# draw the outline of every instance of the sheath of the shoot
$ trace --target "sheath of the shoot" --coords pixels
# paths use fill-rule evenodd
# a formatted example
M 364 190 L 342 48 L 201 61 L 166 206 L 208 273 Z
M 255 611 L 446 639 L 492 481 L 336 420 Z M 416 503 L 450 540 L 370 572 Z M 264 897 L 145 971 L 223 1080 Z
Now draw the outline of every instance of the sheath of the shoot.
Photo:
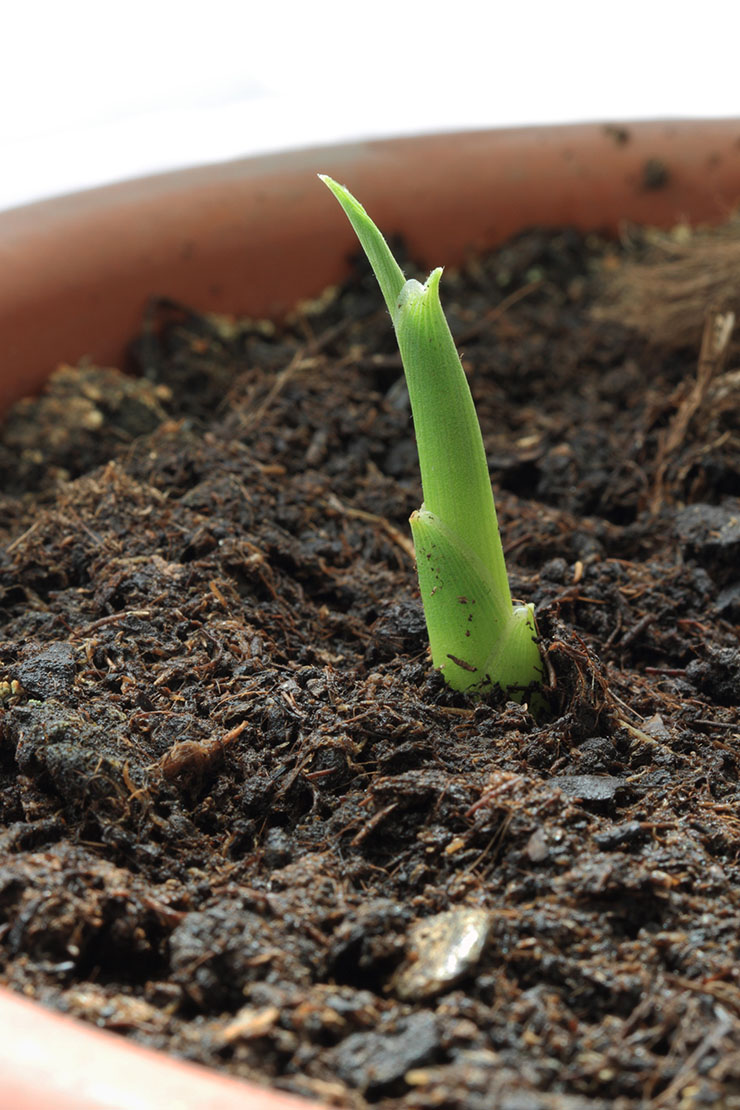
M 434 270 L 423 285 L 414 279 L 406 280 L 380 232 L 354 197 L 329 177 L 319 175 L 342 206 L 372 266 L 393 321 L 409 392 L 417 443 L 424 503 L 410 520 L 433 663 L 453 689 L 484 693 L 496 684 L 517 700 L 543 677 L 542 659 L 537 645 L 533 605 L 512 605 L 489 473 L 480 428 L 470 390 L 439 299 L 440 268 Z

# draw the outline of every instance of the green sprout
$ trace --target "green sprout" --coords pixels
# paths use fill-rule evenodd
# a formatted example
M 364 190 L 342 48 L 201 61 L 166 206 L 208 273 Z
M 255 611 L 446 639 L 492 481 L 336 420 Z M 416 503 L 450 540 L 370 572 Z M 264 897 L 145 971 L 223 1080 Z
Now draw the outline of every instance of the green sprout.
M 543 680 L 543 664 L 537 643 L 533 604 L 513 606 L 511 597 L 492 490 L 481 432 L 467 380 L 438 296 L 442 268 L 434 269 L 423 285 L 414 279 L 406 280 L 380 232 L 354 196 L 326 175 L 319 175 L 342 206 L 373 268 L 393 322 L 410 397 L 422 480 L 423 504 L 410 518 L 419 581 L 433 661 L 453 690 L 485 693 L 496 685 L 517 701 Z

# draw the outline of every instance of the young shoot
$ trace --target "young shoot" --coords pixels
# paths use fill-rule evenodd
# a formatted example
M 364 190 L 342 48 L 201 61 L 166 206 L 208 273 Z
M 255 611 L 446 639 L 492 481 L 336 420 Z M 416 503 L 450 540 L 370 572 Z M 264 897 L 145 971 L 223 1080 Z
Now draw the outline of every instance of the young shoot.
M 406 280 L 380 232 L 354 197 L 330 177 L 319 175 L 340 203 L 372 265 L 394 325 L 411 402 L 422 481 L 423 504 L 410 518 L 419 580 L 433 662 L 453 689 L 483 694 L 497 685 L 519 702 L 543 677 L 543 664 L 537 643 L 533 604 L 513 606 L 481 432 L 470 390 L 438 296 L 442 268 L 434 269 L 423 285 L 414 279 Z

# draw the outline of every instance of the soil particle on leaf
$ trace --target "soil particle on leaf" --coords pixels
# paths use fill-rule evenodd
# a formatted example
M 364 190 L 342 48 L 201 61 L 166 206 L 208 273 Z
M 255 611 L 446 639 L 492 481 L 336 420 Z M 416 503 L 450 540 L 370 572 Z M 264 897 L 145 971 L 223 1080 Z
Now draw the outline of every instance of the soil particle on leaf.
M 448 689 L 431 668 L 406 522 L 421 499 L 407 398 L 390 325 L 366 271 L 282 326 L 210 318 L 170 302 L 155 302 L 133 347 L 140 377 L 87 365 L 59 370 L 43 397 L 20 404 L 5 422 L 0 453 L 0 960 L 2 982 L 41 1002 L 172 1053 L 340 1107 L 398 1110 L 740 1105 L 739 869 L 738 408 L 735 364 L 698 391 L 698 342 L 647 339 L 635 323 L 603 309 L 611 275 L 651 261 L 637 232 L 619 247 L 576 232 L 533 231 L 444 279 L 442 291 L 479 410 L 514 596 L 534 601 L 550 680 L 547 713 L 492 697 L 477 703 Z

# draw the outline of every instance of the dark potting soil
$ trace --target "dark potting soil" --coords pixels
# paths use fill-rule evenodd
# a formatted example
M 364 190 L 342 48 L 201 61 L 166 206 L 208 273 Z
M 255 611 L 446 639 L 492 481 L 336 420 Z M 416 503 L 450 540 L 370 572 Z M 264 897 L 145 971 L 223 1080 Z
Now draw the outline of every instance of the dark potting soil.
M 463 353 L 484 431 L 514 595 L 535 602 L 551 678 L 549 719 L 495 696 L 477 703 L 449 691 L 430 667 L 406 521 L 421 497 L 409 409 L 392 332 L 373 279 L 365 271 L 278 330 L 264 323 L 207 318 L 169 302 L 155 305 L 134 348 L 140 379 L 86 365 L 58 370 L 43 398 L 20 404 L 6 423 L 0 455 L 0 962 L 2 981 L 28 996 L 145 1044 L 344 1108 L 740 1106 L 740 650 L 740 447 L 737 384 L 720 370 L 696 393 L 698 345 L 666 350 L 591 312 L 609 270 L 623 265 L 623 249 L 571 233 L 532 233 L 443 280 L 443 301 Z

